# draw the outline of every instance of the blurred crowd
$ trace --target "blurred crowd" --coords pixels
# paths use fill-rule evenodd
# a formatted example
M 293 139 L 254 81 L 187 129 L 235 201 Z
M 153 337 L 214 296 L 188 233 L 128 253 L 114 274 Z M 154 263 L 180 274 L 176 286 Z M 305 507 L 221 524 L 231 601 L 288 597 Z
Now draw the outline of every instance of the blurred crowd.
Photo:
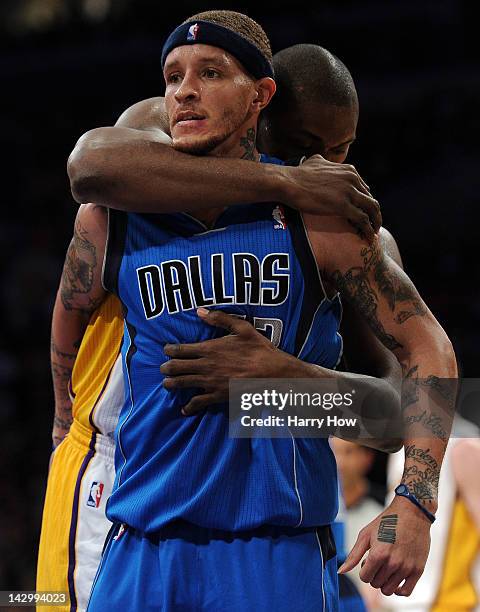
M 0 476 L 3 502 L 0 507 L 0 589 L 33 589 L 36 551 L 49 455 L 53 400 L 49 370 L 49 328 L 52 307 L 76 208 L 70 194 L 65 169 L 67 156 L 81 133 L 95 126 L 112 124 L 124 108 L 137 100 L 164 93 L 159 60 L 162 42 L 173 24 L 195 12 L 211 8 L 239 8 L 259 21 L 270 35 L 274 51 L 299 42 L 319 43 L 340 57 L 350 69 L 357 84 L 360 102 L 360 125 L 349 161 L 358 167 L 382 205 L 385 225 L 397 239 L 407 271 L 453 341 L 464 377 L 477 377 L 480 318 L 477 211 L 480 182 L 478 145 L 480 84 L 478 43 L 472 3 L 463 0 L 386 3 L 379 0 L 339 3 L 329 0 L 298 11 L 280 2 L 276 10 L 228 3 L 177 3 L 171 8 L 152 0 L 4 0 L 0 5 L 0 76 L 3 87 L 3 213 L 0 234 L 5 256 L 0 261 L 2 333 L 0 337 Z M 383 504 L 386 491 L 385 458 L 356 448 L 354 464 L 363 468 L 350 499 L 362 500 L 356 506 L 353 531 Z M 348 453 L 344 448 L 339 460 L 348 475 Z M 475 403 L 471 405 L 469 418 L 475 418 Z

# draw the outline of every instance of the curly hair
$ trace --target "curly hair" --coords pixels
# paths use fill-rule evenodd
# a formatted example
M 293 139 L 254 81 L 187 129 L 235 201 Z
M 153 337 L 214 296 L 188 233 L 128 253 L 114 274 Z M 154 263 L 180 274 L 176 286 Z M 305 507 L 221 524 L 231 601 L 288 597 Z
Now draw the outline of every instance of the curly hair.
M 224 10 L 212 10 L 199 13 L 192 16 L 182 23 L 186 23 L 198 20 L 210 22 L 224 27 L 243 37 L 257 48 L 267 59 L 271 64 L 272 60 L 272 52 L 270 42 L 267 35 L 261 26 L 251 18 L 243 14 L 237 12 Z

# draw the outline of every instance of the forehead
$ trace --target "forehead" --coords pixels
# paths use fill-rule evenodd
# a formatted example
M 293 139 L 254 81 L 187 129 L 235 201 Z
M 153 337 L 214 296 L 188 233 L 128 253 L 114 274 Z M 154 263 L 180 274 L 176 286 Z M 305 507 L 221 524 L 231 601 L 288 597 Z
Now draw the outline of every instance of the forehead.
M 211 63 L 228 68 L 242 70 L 241 65 L 235 57 L 223 49 L 214 46 L 198 43 L 200 44 L 186 45 L 174 48 L 168 55 L 165 62 L 164 71 L 176 65 L 184 65 L 192 63 Z
M 299 129 L 306 131 L 320 139 L 327 145 L 333 146 L 333 145 L 349 141 L 355 137 L 358 118 L 358 110 L 355 106 L 349 107 L 344 107 L 315 103 L 311 103 L 304 106 L 297 119 Z

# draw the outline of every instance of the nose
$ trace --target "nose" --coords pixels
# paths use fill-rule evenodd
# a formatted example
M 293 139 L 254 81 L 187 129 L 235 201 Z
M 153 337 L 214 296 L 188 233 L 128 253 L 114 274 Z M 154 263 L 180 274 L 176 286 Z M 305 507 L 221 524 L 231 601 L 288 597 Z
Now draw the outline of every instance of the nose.
M 187 72 L 178 87 L 175 92 L 175 98 L 177 102 L 183 102 L 200 98 L 200 86 L 198 80 L 189 72 Z

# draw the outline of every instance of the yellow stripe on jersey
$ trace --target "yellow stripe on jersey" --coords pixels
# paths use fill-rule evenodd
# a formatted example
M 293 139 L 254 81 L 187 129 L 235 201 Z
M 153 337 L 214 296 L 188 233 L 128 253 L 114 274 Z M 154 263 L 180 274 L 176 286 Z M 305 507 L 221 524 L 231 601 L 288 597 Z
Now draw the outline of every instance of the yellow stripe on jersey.
M 54 452 L 50 468 L 43 514 L 38 558 L 36 587 L 38 591 L 57 591 L 69 593 L 68 573 L 70 557 L 70 534 L 72 526 L 72 510 L 79 505 L 75 501 L 76 488 L 82 466 L 84 466 L 93 434 L 90 428 L 86 430 L 74 422 L 69 433 L 63 441 Z M 72 606 L 68 605 L 62 606 L 49 606 L 43 609 L 58 612 L 70 612 Z
M 454 506 L 451 526 L 442 577 L 436 601 L 430 612 L 464 612 L 471 611 L 478 602 L 478 595 L 472 582 L 471 573 L 475 561 L 480 555 L 480 535 L 463 501 L 457 498 Z
M 71 387 L 74 398 L 72 409 L 73 418 L 86 428 L 93 430 L 90 420 L 91 413 L 104 388 L 119 352 L 123 336 L 123 316 L 121 304 L 115 296 L 110 295 L 93 314 L 88 325 L 76 358 L 72 374 Z

